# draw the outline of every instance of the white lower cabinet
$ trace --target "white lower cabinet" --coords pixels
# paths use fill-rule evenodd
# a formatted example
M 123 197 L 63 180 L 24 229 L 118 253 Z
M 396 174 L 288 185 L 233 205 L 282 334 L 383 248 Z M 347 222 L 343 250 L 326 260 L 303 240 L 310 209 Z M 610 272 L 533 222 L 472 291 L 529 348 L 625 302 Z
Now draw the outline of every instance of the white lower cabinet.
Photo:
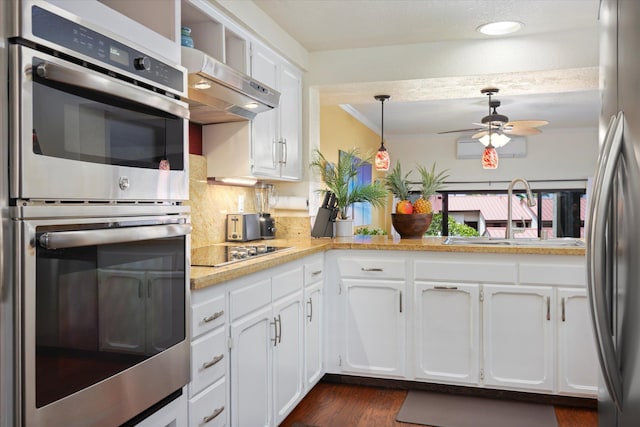
M 139 423 L 134 425 L 136 427 L 187 427 L 187 408 L 186 387 L 185 387 L 181 396 L 169 403 Z
M 415 364 L 415 377 L 422 380 L 467 385 L 475 385 L 479 383 L 480 338 L 479 298 L 479 284 L 462 284 L 446 282 L 429 282 L 415 281 L 415 307 L 414 342 L 416 359 Z
M 345 295 L 345 315 L 346 323 L 343 331 L 345 345 L 344 349 L 343 372 L 368 373 L 387 376 L 404 377 L 404 368 L 406 340 L 405 335 L 405 316 L 403 310 L 403 299 L 404 281 L 342 279 Z
M 595 396 L 597 392 L 598 380 L 598 367 L 597 352 L 592 329 L 587 295 L 585 289 L 558 289 L 558 300 L 556 317 L 558 325 L 558 392 L 565 394 Z
M 304 360 L 304 370 L 305 392 L 308 392 L 322 377 L 324 373 L 324 360 L 323 356 L 324 350 L 324 299 L 323 295 L 324 283 L 324 257 L 315 255 L 305 262 L 304 267 L 304 311 L 304 337 L 305 341 Z
M 230 353 L 231 363 L 230 373 L 231 381 L 231 425 L 241 427 L 275 426 L 280 423 L 303 397 L 303 358 L 304 352 L 303 325 L 303 267 L 297 263 L 289 268 L 282 268 L 257 275 L 254 283 L 231 288 L 230 305 L 232 320 L 230 329 L 231 347 Z
M 221 285 L 191 292 L 191 381 L 188 386 L 189 404 L 188 416 L 190 427 L 210 426 L 219 427 L 229 425 L 229 408 L 228 375 L 229 357 L 227 340 L 228 334 L 228 313 L 226 291 L 226 286 Z
M 554 387 L 554 328 L 552 307 L 555 307 L 555 295 L 551 287 L 484 285 L 483 320 L 484 348 L 484 385 L 526 390 L 552 392 Z

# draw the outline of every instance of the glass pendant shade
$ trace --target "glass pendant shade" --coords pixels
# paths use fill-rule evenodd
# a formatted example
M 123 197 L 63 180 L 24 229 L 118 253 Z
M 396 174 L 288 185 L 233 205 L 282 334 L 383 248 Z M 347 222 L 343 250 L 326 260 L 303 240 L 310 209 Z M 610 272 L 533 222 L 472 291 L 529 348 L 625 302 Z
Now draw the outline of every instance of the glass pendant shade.
M 375 169 L 378 171 L 388 171 L 390 166 L 390 157 L 388 152 L 382 143 L 375 157 Z
M 483 169 L 497 169 L 499 160 L 497 152 L 493 146 L 490 145 L 485 148 L 482 158 L 482 165 Z
M 390 95 L 375 95 L 374 98 L 381 102 L 381 144 L 376 154 L 374 163 L 376 171 L 388 171 L 390 166 L 390 157 L 388 152 L 384 146 L 384 102 L 390 98 Z

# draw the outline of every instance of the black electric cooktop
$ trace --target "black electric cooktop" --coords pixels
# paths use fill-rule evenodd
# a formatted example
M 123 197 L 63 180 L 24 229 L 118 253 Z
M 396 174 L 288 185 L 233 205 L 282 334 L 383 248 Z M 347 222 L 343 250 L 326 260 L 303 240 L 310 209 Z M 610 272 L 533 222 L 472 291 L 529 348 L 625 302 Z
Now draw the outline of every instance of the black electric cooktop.
M 287 247 L 274 246 L 263 244 L 252 244 L 248 245 L 214 245 L 193 249 L 191 263 L 192 266 L 197 266 L 218 267 L 240 262 L 291 248 Z

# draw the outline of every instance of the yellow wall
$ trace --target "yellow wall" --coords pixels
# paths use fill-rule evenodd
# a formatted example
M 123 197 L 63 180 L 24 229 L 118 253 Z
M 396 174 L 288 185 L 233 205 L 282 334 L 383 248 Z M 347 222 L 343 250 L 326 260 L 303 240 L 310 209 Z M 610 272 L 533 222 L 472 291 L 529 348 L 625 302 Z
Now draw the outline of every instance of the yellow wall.
M 337 162 L 339 149 L 345 151 L 357 146 L 362 154 L 376 152 L 380 145 L 380 136 L 338 106 L 323 106 L 320 110 L 320 150 L 327 159 L 332 162 Z M 389 207 L 372 210 L 372 227 L 379 227 L 389 232 L 390 222 Z M 385 173 L 372 170 L 373 180 L 384 177 Z M 391 197 L 387 203 L 390 203 Z

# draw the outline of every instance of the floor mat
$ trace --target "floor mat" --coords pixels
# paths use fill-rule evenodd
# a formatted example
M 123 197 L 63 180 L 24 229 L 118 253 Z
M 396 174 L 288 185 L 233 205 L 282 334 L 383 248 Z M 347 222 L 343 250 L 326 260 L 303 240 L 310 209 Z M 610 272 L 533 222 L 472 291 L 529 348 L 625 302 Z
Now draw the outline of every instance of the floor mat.
M 411 390 L 396 417 L 396 421 L 435 427 L 558 427 L 554 409 L 552 405 L 513 401 L 457 395 L 436 393 Z

